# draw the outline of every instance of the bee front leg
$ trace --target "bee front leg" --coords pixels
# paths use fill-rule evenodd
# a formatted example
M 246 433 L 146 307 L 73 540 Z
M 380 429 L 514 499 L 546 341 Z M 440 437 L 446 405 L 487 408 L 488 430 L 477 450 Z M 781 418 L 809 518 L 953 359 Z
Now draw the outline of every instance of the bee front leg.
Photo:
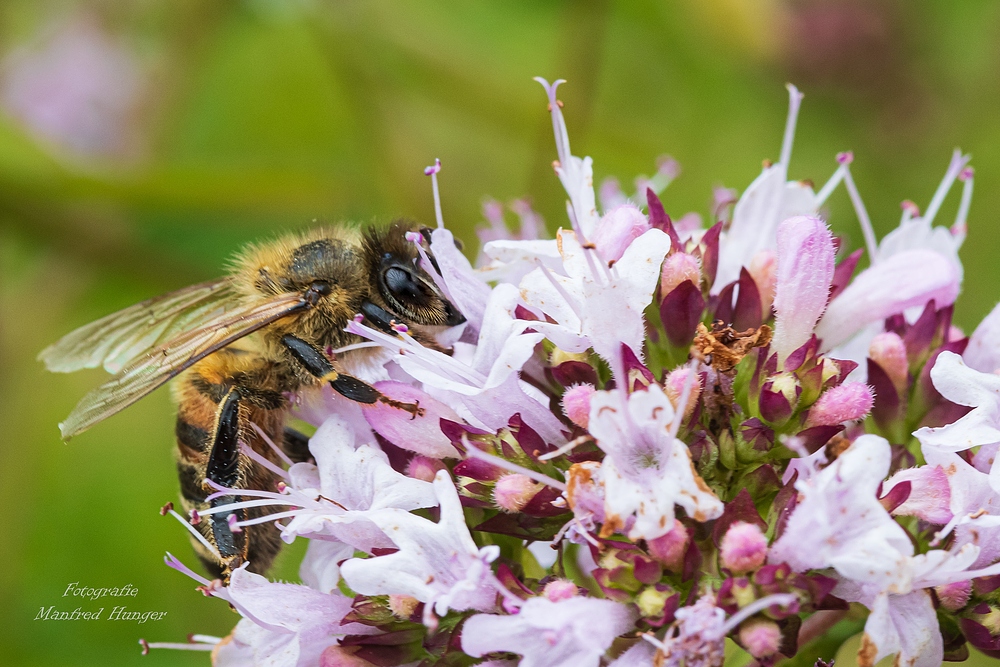
M 226 488 L 235 488 L 240 480 L 240 451 L 239 444 L 241 395 L 239 389 L 233 387 L 225 396 L 219 405 L 209 459 L 205 471 L 206 479 Z M 230 523 L 230 516 L 235 516 L 238 521 L 245 517 L 242 509 L 214 513 L 209 516 L 214 540 L 222 561 L 225 565 L 224 574 L 227 578 L 230 572 L 241 565 L 246 558 L 247 545 L 244 532 L 233 533 Z M 240 497 L 224 496 L 209 501 L 212 508 L 239 502 Z M 212 493 L 218 490 L 207 485 L 205 491 Z
M 364 404 L 373 404 L 379 401 L 410 412 L 415 416 L 423 413 L 418 404 L 403 403 L 389 398 L 370 385 L 355 377 L 336 371 L 331 363 L 319 349 L 298 337 L 289 334 L 282 337 L 282 342 L 289 351 L 310 374 L 323 381 L 329 382 L 333 389 L 350 400 Z

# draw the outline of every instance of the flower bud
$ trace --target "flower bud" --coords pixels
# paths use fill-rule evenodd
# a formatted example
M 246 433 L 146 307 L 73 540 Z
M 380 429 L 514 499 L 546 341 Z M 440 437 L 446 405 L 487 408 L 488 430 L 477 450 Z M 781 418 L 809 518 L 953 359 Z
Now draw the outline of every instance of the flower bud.
M 777 259 L 775 253 L 771 250 L 762 250 L 753 255 L 748 271 L 757 286 L 761 301 L 761 309 L 766 321 L 773 303 L 777 282 Z
M 956 612 L 965 607 L 971 596 L 972 589 L 970 581 L 961 581 L 935 587 L 935 592 L 942 606 L 949 611 Z
M 684 557 L 690 541 L 690 536 L 688 530 L 679 520 L 675 519 L 673 528 L 667 533 L 661 536 L 647 541 L 647 546 L 649 554 L 666 568 L 674 572 L 679 572 L 682 568 Z
M 508 512 L 519 512 L 534 496 L 540 489 L 540 485 L 525 475 L 515 473 L 506 475 L 497 480 L 494 490 L 494 503 L 502 510 Z
M 589 423 L 590 407 L 591 400 L 595 392 L 594 386 L 587 384 L 581 384 L 568 388 L 562 397 L 562 405 L 564 414 L 575 424 L 580 427 L 586 429 Z
M 598 253 L 604 261 L 611 263 L 618 261 L 633 241 L 651 228 L 649 221 L 639 208 L 632 204 L 622 204 L 607 212 L 601 219 L 589 239 L 595 246 Z
M 553 602 L 567 599 L 579 595 L 579 589 L 577 585 L 570 581 L 562 579 L 555 579 L 547 584 L 543 590 L 543 596 Z
M 815 217 L 797 216 L 780 223 L 777 232 L 777 260 L 774 305 L 776 316 L 772 347 L 778 355 L 779 366 L 794 351 L 809 340 L 818 321 L 826 309 L 835 268 L 835 252 L 832 235 L 823 221 Z
M 763 565 L 767 555 L 768 545 L 767 538 L 756 524 L 739 521 L 732 524 L 721 541 L 720 548 L 720 556 L 723 567 L 737 573 L 742 573 L 754 570 Z
M 661 272 L 660 295 L 665 296 L 671 292 L 684 281 L 690 281 L 696 286 L 700 285 L 701 280 L 700 263 L 697 258 L 687 253 L 677 252 L 668 257 L 663 264 Z
M 412 458 L 408 464 L 406 473 L 409 477 L 432 483 L 437 471 L 447 468 L 440 460 L 421 455 L 417 455 Z
M 658 590 L 656 586 L 649 586 L 642 590 L 636 599 L 636 603 L 639 608 L 640 614 L 644 617 L 658 617 L 662 615 L 668 600 L 676 594 L 673 590 L 666 588 L 663 590 Z
M 898 334 L 891 332 L 883 332 L 873 337 L 869 350 L 869 356 L 888 376 L 899 393 L 903 395 L 908 383 L 908 363 L 905 343 Z
M 806 427 L 836 425 L 846 421 L 854 421 L 864 418 L 872 409 L 874 402 L 874 396 L 870 387 L 863 383 L 857 382 L 849 382 L 830 389 L 823 393 L 810 409 L 806 423 Z
M 685 366 L 676 369 L 668 374 L 664 382 L 664 389 L 667 396 L 676 409 L 679 409 L 679 402 L 685 386 L 692 372 L 690 368 Z M 684 411 L 684 417 L 689 417 L 699 400 L 702 388 L 698 377 L 695 377 L 692 381 Z
M 764 658 L 775 654 L 781 646 L 782 636 L 780 628 L 773 620 L 755 619 L 742 624 L 739 631 L 739 638 L 741 643 L 754 658 Z

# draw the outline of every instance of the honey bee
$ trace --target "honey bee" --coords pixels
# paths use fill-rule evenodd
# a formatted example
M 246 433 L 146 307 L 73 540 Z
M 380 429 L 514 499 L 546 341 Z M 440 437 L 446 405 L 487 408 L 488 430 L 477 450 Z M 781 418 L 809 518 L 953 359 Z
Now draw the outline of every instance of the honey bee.
M 419 242 L 427 249 L 430 231 L 399 220 L 388 227 L 359 229 L 342 226 L 250 246 L 237 256 L 227 277 L 191 286 L 139 303 L 75 330 L 38 355 L 50 371 L 65 372 L 102 366 L 115 376 L 86 395 L 59 428 L 66 440 L 129 406 L 178 375 L 173 387 L 178 409 L 176 428 L 176 461 L 184 509 L 195 512 L 241 500 L 227 496 L 207 500 L 218 488 L 274 490 L 279 477 L 241 449 L 241 442 L 272 463 L 279 463 L 279 456 L 266 441 L 274 442 L 294 461 L 309 457 L 306 436 L 285 427 L 292 396 L 319 389 L 327 383 L 342 396 L 365 405 L 383 401 L 417 412 L 419 406 L 396 403 L 347 371 L 370 358 L 371 349 L 356 349 L 334 357 L 333 351 L 361 340 L 343 329 L 359 313 L 368 325 L 394 335 L 397 325 L 407 325 L 416 339 L 432 343 L 435 330 L 462 324 L 466 318 L 448 301 L 422 266 L 412 231 L 420 232 Z M 213 576 L 225 579 L 246 561 L 251 571 L 266 572 L 280 548 L 279 530 L 269 521 L 233 530 L 230 522 L 262 517 L 263 509 L 249 508 L 210 514 L 194 526 L 213 548 L 191 539 L 200 559 Z

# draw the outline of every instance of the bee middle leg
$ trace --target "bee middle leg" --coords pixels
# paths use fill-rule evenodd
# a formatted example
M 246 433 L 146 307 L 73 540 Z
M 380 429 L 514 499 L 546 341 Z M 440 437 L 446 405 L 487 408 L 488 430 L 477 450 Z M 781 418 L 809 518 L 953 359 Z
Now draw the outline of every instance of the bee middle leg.
M 318 379 L 329 382 L 332 388 L 343 396 L 358 403 L 369 404 L 380 402 L 411 412 L 415 416 L 422 414 L 419 405 L 396 401 L 384 395 L 374 387 L 355 377 L 336 371 L 331 363 L 321 351 L 309 343 L 295 336 L 289 334 L 282 337 L 282 342 L 289 351 L 309 373 Z

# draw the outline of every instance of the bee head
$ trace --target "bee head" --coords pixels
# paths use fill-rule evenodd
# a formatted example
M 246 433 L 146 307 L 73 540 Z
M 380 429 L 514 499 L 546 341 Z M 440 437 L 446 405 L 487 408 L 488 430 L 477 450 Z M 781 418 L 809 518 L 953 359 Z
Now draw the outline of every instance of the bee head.
M 389 312 L 398 316 L 404 323 L 429 326 L 454 326 L 465 322 L 465 318 L 444 295 L 424 268 L 417 244 L 421 244 L 434 270 L 438 270 L 435 260 L 429 252 L 429 230 L 421 230 L 411 223 L 399 221 L 384 230 L 371 229 L 366 235 L 365 243 L 372 286 L 381 298 Z

